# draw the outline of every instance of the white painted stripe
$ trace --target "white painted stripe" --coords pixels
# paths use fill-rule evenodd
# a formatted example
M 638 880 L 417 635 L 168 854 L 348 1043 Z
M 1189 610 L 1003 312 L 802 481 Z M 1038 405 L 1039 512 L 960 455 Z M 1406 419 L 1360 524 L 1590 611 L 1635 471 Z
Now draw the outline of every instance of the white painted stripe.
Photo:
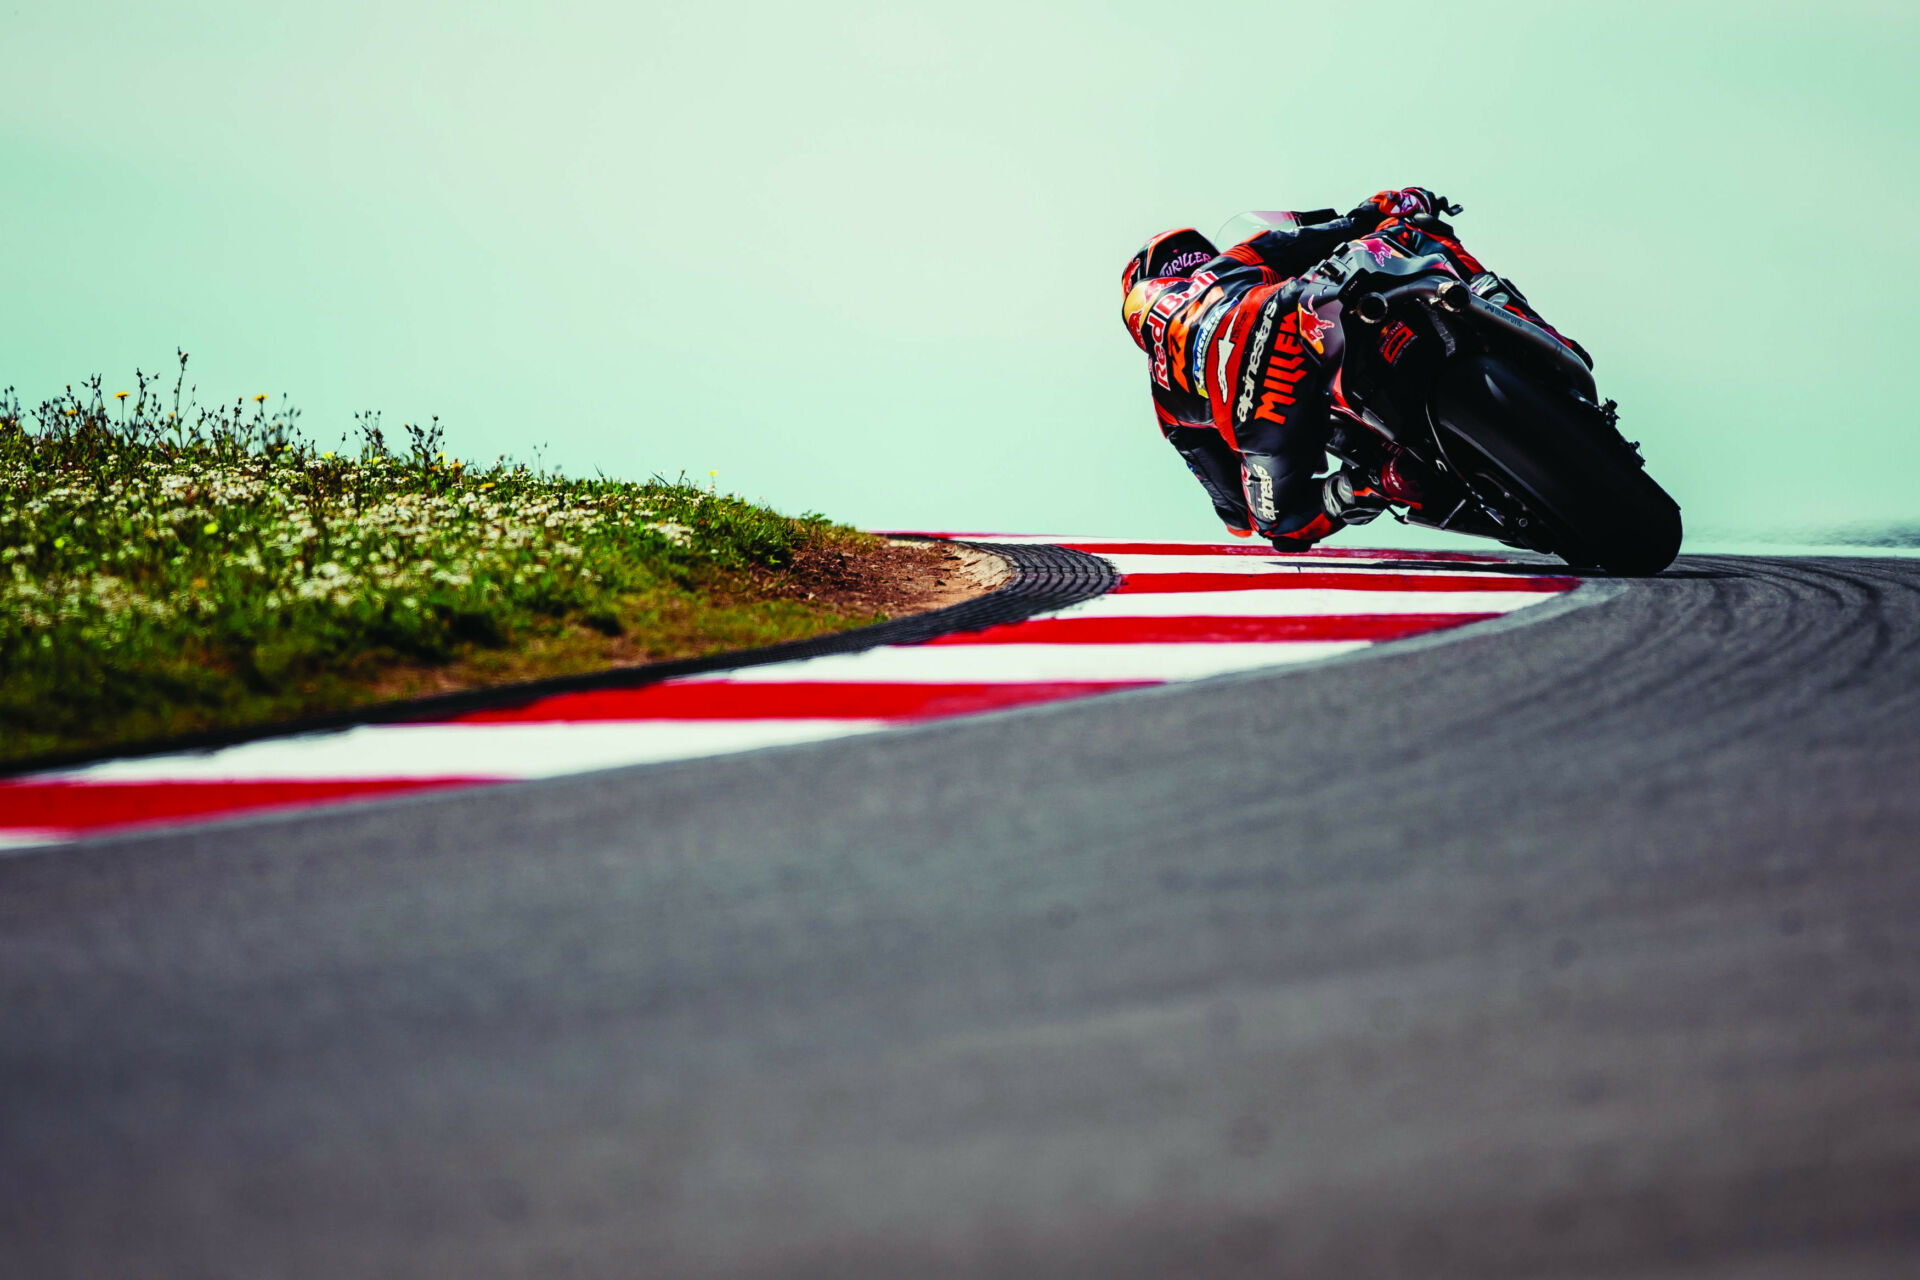
M 1193 592 L 1148 592 L 1106 595 L 1035 617 L 1250 617 L 1353 616 L 1372 614 L 1481 614 L 1504 613 L 1557 598 L 1557 593 L 1498 591 L 1391 592 L 1316 588 Z
M 1088 537 L 1060 535 L 1014 534 L 984 533 L 960 531 L 943 531 L 931 533 L 916 533 L 912 531 L 894 531 L 897 536 L 947 538 L 993 544 L 1044 545 L 1067 545 L 1074 546 L 1111 543 L 1136 542 L 1141 540 L 1113 537 Z M 1170 543 L 1165 545 L 1184 545 L 1207 546 L 1220 544 L 1197 542 L 1193 543 Z
M 1280 574 L 1325 573 L 1351 574 L 1360 577 L 1388 574 L 1416 574 L 1438 581 L 1463 577 L 1492 585 L 1512 579 L 1512 574 L 1490 574 L 1471 565 L 1412 565 L 1404 561 L 1332 560 L 1325 558 L 1241 555 L 1096 553 L 1123 574 L 1150 573 L 1276 573 Z
M 936 534 L 904 534 L 900 536 L 937 536 L 990 544 L 1060 545 L 1093 549 L 1108 545 L 1151 545 L 1172 548 L 1218 549 L 1223 554 L 1258 552 L 1250 558 L 1272 555 L 1322 565 L 1365 563 L 1377 558 L 1471 567 L 1477 563 L 1493 565 L 1523 563 L 1497 553 L 1482 553 L 1365 547 L 1330 547 L 1308 552 L 1280 552 L 1258 539 L 1223 541 L 1101 536 L 1025 535 L 967 532 L 945 532 Z
M 1296 572 L 1304 568 L 1320 568 L 1342 571 L 1357 568 L 1353 564 L 1303 563 L 1298 558 L 1283 560 L 1278 556 L 1175 554 L 1167 555 L 1094 552 L 1123 575 L 1147 573 L 1259 573 Z M 1366 571 L 1363 563 L 1356 571 Z
M 0 828 L 0 850 L 15 848 L 25 848 L 63 842 L 71 838 L 68 832 L 49 829 L 19 828 Z
M 1237 643 L 1030 644 L 900 646 L 746 668 L 704 676 L 687 677 L 684 683 L 726 679 L 732 682 L 814 682 L 995 683 L 1049 681 L 1171 681 L 1195 679 L 1228 672 L 1311 661 L 1366 647 L 1366 641 L 1292 641 Z
M 700 757 L 875 731 L 889 726 L 881 720 L 666 721 L 539 724 L 504 723 L 379 725 L 242 744 L 217 750 L 112 761 L 36 777 L 90 781 L 209 781 L 437 778 L 516 779 L 546 777 L 617 766 Z

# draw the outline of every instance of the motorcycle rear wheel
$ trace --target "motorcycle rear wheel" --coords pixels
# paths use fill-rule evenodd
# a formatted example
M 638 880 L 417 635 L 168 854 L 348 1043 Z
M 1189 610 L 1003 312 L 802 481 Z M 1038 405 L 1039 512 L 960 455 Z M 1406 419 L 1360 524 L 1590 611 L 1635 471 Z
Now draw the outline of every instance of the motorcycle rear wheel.
M 1638 459 L 1589 405 L 1565 391 L 1552 391 L 1508 364 L 1484 357 L 1459 362 L 1444 373 L 1431 394 L 1434 416 L 1445 451 L 1470 484 L 1475 472 L 1491 466 L 1498 489 L 1521 499 L 1532 521 L 1544 524 L 1543 547 L 1576 565 L 1597 565 L 1620 576 L 1652 576 L 1670 565 L 1679 552 L 1683 528 L 1677 503 L 1641 468 Z

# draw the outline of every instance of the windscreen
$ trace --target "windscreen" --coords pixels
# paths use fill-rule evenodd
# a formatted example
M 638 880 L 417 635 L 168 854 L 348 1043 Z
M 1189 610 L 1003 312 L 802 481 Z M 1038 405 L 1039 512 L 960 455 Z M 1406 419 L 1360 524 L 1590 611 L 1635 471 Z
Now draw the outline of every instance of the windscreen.
M 1301 224 L 1299 216 L 1289 211 L 1271 210 L 1253 210 L 1237 214 L 1224 223 L 1215 237 L 1215 244 L 1223 249 L 1238 243 L 1271 229 L 1296 230 Z

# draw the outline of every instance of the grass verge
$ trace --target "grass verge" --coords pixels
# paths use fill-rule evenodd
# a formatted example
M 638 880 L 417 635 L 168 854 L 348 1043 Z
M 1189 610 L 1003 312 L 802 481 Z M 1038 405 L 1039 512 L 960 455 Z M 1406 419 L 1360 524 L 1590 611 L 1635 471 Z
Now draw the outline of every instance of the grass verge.
M 865 601 L 814 597 L 796 566 L 821 558 L 840 564 L 876 549 L 879 541 L 813 514 L 796 518 L 683 482 L 568 479 L 504 461 L 479 469 L 445 456 L 437 422 L 407 429 L 407 449 L 390 450 L 376 415 L 361 415 L 358 456 L 320 451 L 297 431 L 297 410 L 257 399 L 209 409 L 182 399 L 185 356 L 170 398 L 143 376 L 134 391 L 106 395 L 98 379 L 25 412 L 11 389 L 0 396 L 0 765 L 196 731 L 241 727 L 407 695 L 730 650 L 823 633 L 885 619 Z

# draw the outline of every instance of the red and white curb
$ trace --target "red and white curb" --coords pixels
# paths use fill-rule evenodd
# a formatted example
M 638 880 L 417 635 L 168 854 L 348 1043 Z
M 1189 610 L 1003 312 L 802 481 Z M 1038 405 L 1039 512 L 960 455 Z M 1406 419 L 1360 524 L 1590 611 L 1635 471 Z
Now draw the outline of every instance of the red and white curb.
M 968 535 L 968 541 L 1048 543 L 1098 555 L 1116 568 L 1119 583 L 1105 595 L 1017 622 L 925 641 L 683 677 L 637 687 L 564 693 L 428 722 L 387 723 L 254 741 L 211 750 L 125 758 L 0 781 L 0 845 L 35 845 L 136 827 L 203 821 L 223 816 L 722 754 L 878 731 L 932 720 L 1313 661 L 1515 612 L 1568 591 L 1578 580 L 1557 574 L 1517 572 L 1512 562 L 1458 554 L 1333 549 L 1283 556 L 1262 546 Z

